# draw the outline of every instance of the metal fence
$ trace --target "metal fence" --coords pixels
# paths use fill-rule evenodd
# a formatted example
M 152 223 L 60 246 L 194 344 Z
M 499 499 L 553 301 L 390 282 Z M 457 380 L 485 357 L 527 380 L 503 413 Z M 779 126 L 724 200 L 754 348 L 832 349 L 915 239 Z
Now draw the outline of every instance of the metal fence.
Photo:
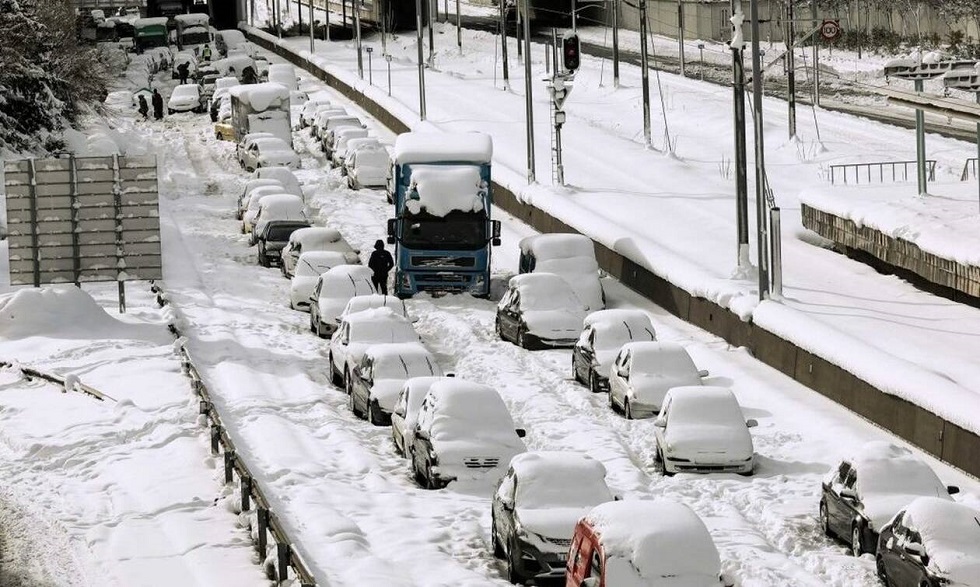
M 830 165 L 829 172 L 831 183 L 855 184 L 892 181 L 891 182 L 909 181 L 911 168 L 911 177 L 915 178 L 917 161 L 893 161 L 847 164 Z M 926 160 L 928 181 L 934 181 L 936 160 Z

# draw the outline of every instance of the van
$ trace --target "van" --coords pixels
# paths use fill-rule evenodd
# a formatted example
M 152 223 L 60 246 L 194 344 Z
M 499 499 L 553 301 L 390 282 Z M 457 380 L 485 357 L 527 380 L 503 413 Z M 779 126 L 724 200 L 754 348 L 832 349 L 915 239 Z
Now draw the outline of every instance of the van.
M 704 523 L 691 509 L 680 503 L 666 499 L 606 502 L 597 506 L 578 522 L 574 530 L 566 566 L 565 587 L 588 587 L 649 586 L 662 585 L 663 578 L 670 577 L 673 584 L 688 587 L 732 587 L 732 583 L 721 571 L 720 556 Z

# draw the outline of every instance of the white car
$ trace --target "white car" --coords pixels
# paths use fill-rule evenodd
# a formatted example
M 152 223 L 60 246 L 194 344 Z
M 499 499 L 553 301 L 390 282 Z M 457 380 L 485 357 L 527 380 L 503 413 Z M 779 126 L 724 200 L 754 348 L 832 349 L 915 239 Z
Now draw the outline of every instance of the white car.
M 346 175 L 351 165 L 351 159 L 354 153 L 361 149 L 370 148 L 382 148 L 382 145 L 376 137 L 366 137 L 362 138 L 355 138 L 348 141 L 344 160 L 341 166 L 341 171 L 342 175 Z
M 409 457 L 409 450 L 414 441 L 414 435 L 418 412 L 424 398 L 433 383 L 454 375 L 449 374 L 444 377 L 416 377 L 406 380 L 403 384 L 397 399 L 391 416 L 392 438 L 397 453 L 402 456 Z
M 359 265 L 341 265 L 330 269 L 319 277 L 311 295 L 310 316 L 310 330 L 322 338 L 326 338 L 337 330 L 337 318 L 352 297 L 376 293 L 371 279 L 373 272 L 367 267 Z
M 297 230 L 292 233 L 288 242 L 281 252 L 281 269 L 284 276 L 288 278 L 292 278 L 298 258 L 302 253 L 310 251 L 335 251 L 343 254 L 348 264 L 360 264 L 360 259 L 357 253 L 347 242 L 337 229 L 325 227 L 311 227 Z
M 571 234 L 553 233 L 536 235 L 523 238 L 519 243 L 520 252 L 519 273 L 546 272 L 558 275 L 567 281 L 573 290 L 590 312 L 605 308 L 605 298 L 599 277 L 599 267 L 596 259 L 592 240 L 582 234 Z
M 377 148 L 360 148 L 355 151 L 345 160 L 345 164 L 348 186 L 353 189 L 359 189 L 363 187 L 384 187 L 387 183 L 391 165 L 391 160 L 387 150 L 382 147 Z
M 755 419 L 745 419 L 736 398 L 730 389 L 722 387 L 700 386 L 696 387 L 675 387 L 668 392 L 660 414 L 654 421 L 657 444 L 656 458 L 662 463 L 664 474 L 669 476 L 679 472 L 709 473 L 714 472 L 731 472 L 750 476 L 754 468 L 754 448 L 749 428 L 757 426 Z
M 495 323 L 496 334 L 502 339 L 509 340 L 522 348 L 533 349 L 573 347 L 580 333 L 585 311 L 583 304 L 575 295 L 566 281 L 557 275 L 546 273 L 532 273 L 513 276 L 510 280 L 507 290 L 498 304 Z
M 378 308 L 350 314 L 341 319 L 337 330 L 331 338 L 328 362 L 332 383 L 349 391 L 350 373 L 360 361 L 368 347 L 378 344 L 414 342 L 419 342 L 419 336 L 410 320 L 386 308 Z
M 178 70 L 179 66 L 186 63 L 188 67 L 188 75 L 189 79 L 194 79 L 194 75 L 198 68 L 198 64 L 197 59 L 193 53 L 185 50 L 186 51 L 178 51 L 174 56 L 172 64 L 172 79 L 179 79 L 179 74 Z
M 434 383 L 427 393 L 419 410 L 413 444 L 410 452 L 413 475 L 419 485 L 431 489 L 443 487 L 454 480 L 475 479 L 496 479 L 514 456 L 527 450 L 522 439 L 526 432 L 516 427 L 506 405 L 496 390 L 489 386 L 453 378 Z
M 595 312 L 585 317 L 582 332 L 573 348 L 572 365 L 574 379 L 588 386 L 591 391 L 596 393 L 608 391 L 610 369 L 617 355 L 624 344 L 631 342 L 656 340 L 656 331 L 649 316 L 644 311 L 636 309 L 607 309 Z
M 538 581 L 564 579 L 568 553 L 576 523 L 596 506 L 615 499 L 605 480 L 606 470 L 602 463 L 583 453 L 551 451 L 537 451 L 518 454 L 511 460 L 508 472 L 501 479 L 491 501 L 491 540 L 495 556 L 506 560 L 510 580 L 522 585 L 531 580 Z
M 334 105 L 332 107 L 321 109 L 315 113 L 311 127 L 312 136 L 319 140 L 321 137 L 321 133 L 325 132 L 328 120 L 333 117 L 338 116 L 347 116 L 347 109 Z
M 309 311 L 310 303 L 310 298 L 319 276 L 335 266 L 347 264 L 347 259 L 342 253 L 331 251 L 307 251 L 300 255 L 290 283 L 290 307 L 295 310 Z
M 380 308 L 387 308 L 404 317 L 411 319 L 408 315 L 407 308 L 403 300 L 395 296 L 379 294 L 373 294 L 371 295 L 360 295 L 355 297 L 350 300 L 339 317 L 341 319 L 351 314 L 362 311 Z M 417 319 L 412 319 L 413 322 L 417 321 Z
M 274 179 L 252 179 L 246 181 L 245 185 L 241 193 L 239 194 L 236 213 L 237 219 L 241 220 L 244 212 L 248 206 L 250 196 L 255 189 L 262 187 L 273 187 L 277 188 L 276 193 L 285 193 L 285 190 L 280 182 Z
M 267 197 L 284 193 L 280 187 L 276 186 L 264 186 L 255 188 L 251 191 L 248 197 L 243 203 L 244 209 L 242 213 L 242 234 L 251 234 L 254 230 L 255 220 L 261 207 L 262 200 Z
M 275 138 L 274 134 L 267 132 L 254 132 L 252 133 L 248 133 L 240 138 L 236 146 L 236 157 L 240 165 L 244 168 L 244 157 L 245 153 L 251 146 L 254 141 L 263 138 Z
M 265 166 L 255 170 L 252 175 L 252 179 L 274 179 L 279 181 L 285 188 L 285 192 L 293 194 L 305 199 L 305 196 L 298 180 L 292 170 L 284 166 Z
M 191 111 L 197 113 L 204 112 L 200 92 L 200 87 L 195 84 L 183 84 L 175 87 L 168 101 L 167 107 L 169 115 L 178 112 L 186 112 Z
M 300 169 L 300 158 L 286 142 L 278 138 L 261 138 L 253 141 L 243 155 L 243 165 L 246 171 L 253 171 L 258 168 L 270 166 L 284 166 L 290 169 Z
M 318 112 L 332 108 L 331 101 L 325 97 L 311 97 L 303 106 L 300 118 L 300 125 L 302 129 L 312 125 L 315 117 Z
M 252 238 L 250 245 L 256 244 L 254 239 L 263 232 L 266 224 L 271 221 L 294 221 L 309 222 L 305 205 L 300 197 L 291 194 L 279 193 L 262 197 L 259 202 L 259 208 L 253 220 Z
M 437 377 L 442 375 L 442 371 L 431 352 L 419 342 L 376 344 L 367 348 L 358 364 L 351 373 L 349 388 L 349 405 L 355 415 L 366 418 L 373 425 L 382 426 L 390 424 L 393 411 L 403 384 L 408 379 L 416 377 Z
M 345 127 L 337 130 L 334 141 L 334 151 L 331 160 L 331 164 L 336 167 L 342 166 L 347 154 L 347 145 L 350 140 L 364 138 L 368 138 L 368 130 L 360 127 Z
M 365 128 L 358 117 L 350 115 L 341 115 L 327 118 L 323 126 L 320 130 L 319 136 L 322 150 L 328 159 L 332 159 L 337 132 L 343 128 Z
M 702 377 L 707 377 L 709 372 L 698 370 L 687 351 L 678 343 L 647 341 L 626 343 L 618 353 L 609 372 L 609 406 L 615 411 L 621 410 L 628 419 L 640 418 L 654 415 L 660 411 L 667 393 L 671 388 L 702 385 Z

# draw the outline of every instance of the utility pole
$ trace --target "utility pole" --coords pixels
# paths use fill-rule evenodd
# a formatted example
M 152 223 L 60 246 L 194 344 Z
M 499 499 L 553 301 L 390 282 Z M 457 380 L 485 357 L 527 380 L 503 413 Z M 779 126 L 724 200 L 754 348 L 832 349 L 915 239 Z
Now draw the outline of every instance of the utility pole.
M 747 182 L 747 158 L 746 153 L 744 72 L 743 55 L 744 38 L 743 29 L 744 15 L 741 8 L 741 0 L 731 0 L 732 22 L 733 27 L 731 45 L 733 61 L 733 99 L 734 121 L 736 197 L 737 249 L 738 268 L 745 271 L 750 265 Z
M 357 5 L 359 0 L 353 0 L 352 8 L 353 8 L 356 39 L 357 62 L 358 74 L 359 78 L 363 80 L 363 64 L 362 43 L 361 34 L 360 9 Z
M 529 6 L 530 0 L 518 0 L 523 6 L 524 12 L 522 22 L 525 47 L 525 78 L 527 141 L 527 177 L 529 185 L 535 183 L 535 159 L 533 125 L 533 108 L 531 70 L 532 61 L 531 57 L 529 15 Z
M 643 121 L 645 146 L 649 149 L 652 145 L 652 137 L 650 117 L 649 67 L 648 62 L 647 44 L 648 40 L 647 29 L 647 0 L 639 0 L 640 12 L 641 64 Z
M 505 90 L 509 89 L 508 45 L 506 27 L 506 23 L 505 0 L 498 0 L 498 4 L 500 9 L 500 19 L 499 23 L 500 31 L 502 54 L 503 81 Z
M 812 57 L 814 71 L 813 80 L 814 91 L 813 102 L 814 107 L 820 107 L 819 81 L 820 77 L 819 64 L 819 37 L 813 36 Z M 815 30 L 820 24 L 818 19 L 817 4 L 817 0 L 811 0 L 811 12 L 812 24 Z
M 423 59 L 423 39 L 422 16 L 422 0 L 416 0 L 417 24 L 417 50 L 419 85 L 419 100 L 420 120 L 424 121 L 426 117 L 425 99 L 424 72 L 425 65 Z
M 795 58 L 794 51 L 795 31 L 793 3 L 794 0 L 786 0 L 786 16 L 785 20 L 786 24 L 785 40 L 787 49 L 786 58 L 788 93 L 788 126 L 789 138 L 792 139 L 796 136 L 796 129 L 797 125 L 796 116 L 795 83 Z
M 437 0 L 427 0 L 427 18 L 429 42 L 429 49 L 428 66 L 433 67 L 434 63 L 434 10 L 437 10 Z
M 679 56 L 680 76 L 686 77 L 685 57 L 684 38 L 684 17 L 683 0 L 678 0 L 677 5 L 678 38 Z
M 314 35 L 315 28 L 314 25 L 314 13 L 313 2 L 314 1 L 310 0 L 308 5 L 309 7 L 309 11 L 310 45 L 310 51 L 312 55 L 315 52 Z
M 612 14 L 613 42 L 613 66 L 614 88 L 618 88 L 620 76 L 619 67 L 619 41 L 618 36 L 619 20 L 620 0 L 612 0 L 613 6 Z
M 750 14 L 752 41 L 752 65 L 753 103 L 754 115 L 753 120 L 755 144 L 755 182 L 757 221 L 757 245 L 759 289 L 759 300 L 766 300 L 769 296 L 769 285 L 767 243 L 766 181 L 764 157 L 764 137 L 762 99 L 762 75 L 759 40 L 758 0 L 750 0 Z

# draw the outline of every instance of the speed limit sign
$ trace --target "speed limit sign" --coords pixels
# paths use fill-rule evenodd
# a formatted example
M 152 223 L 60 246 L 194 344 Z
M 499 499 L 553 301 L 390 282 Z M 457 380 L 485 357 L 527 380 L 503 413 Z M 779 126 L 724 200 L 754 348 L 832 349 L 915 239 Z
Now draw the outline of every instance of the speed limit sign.
M 824 20 L 821 25 L 820 32 L 822 38 L 828 41 L 832 41 L 839 37 L 841 33 L 840 25 L 838 20 Z

